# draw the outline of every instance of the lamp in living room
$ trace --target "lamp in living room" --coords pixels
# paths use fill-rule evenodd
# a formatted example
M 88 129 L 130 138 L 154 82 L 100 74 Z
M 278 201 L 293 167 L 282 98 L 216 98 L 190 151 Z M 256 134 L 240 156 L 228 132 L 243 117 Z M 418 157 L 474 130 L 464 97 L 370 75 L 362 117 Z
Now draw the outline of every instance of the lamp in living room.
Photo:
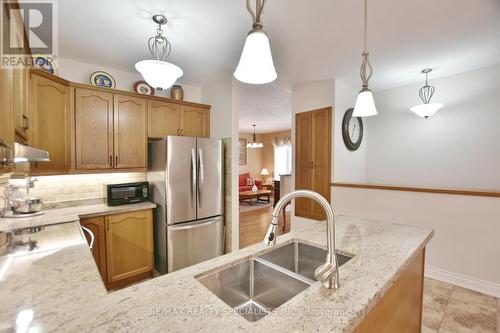
M 271 175 L 270 174 L 267 168 L 263 168 L 261 172 L 261 176 L 263 176 L 263 183 L 267 183 L 266 180 L 267 176 Z

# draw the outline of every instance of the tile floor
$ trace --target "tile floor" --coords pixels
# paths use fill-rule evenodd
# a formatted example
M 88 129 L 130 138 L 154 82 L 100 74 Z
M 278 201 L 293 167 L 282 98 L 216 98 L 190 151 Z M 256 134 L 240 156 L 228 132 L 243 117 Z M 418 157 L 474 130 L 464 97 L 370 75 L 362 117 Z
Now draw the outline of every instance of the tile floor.
M 481 333 L 485 332 L 492 333 L 500 333 L 500 299 L 499 299 L 435 280 L 426 278 L 424 285 L 424 307 L 422 329 L 422 333 L 433 333 L 437 332 L 442 333 Z

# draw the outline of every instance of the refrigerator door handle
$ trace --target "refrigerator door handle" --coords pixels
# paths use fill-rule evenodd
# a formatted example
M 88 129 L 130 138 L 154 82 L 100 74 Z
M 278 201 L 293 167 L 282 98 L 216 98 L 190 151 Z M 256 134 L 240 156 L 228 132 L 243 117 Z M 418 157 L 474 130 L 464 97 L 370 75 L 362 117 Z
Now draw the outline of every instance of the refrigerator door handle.
M 194 148 L 192 148 L 191 151 L 191 205 L 194 209 L 195 207 L 195 201 L 196 203 L 195 196 L 197 191 L 196 186 L 196 169 L 197 171 L 196 164 L 196 153 Z
M 203 160 L 202 149 L 198 149 L 198 174 L 199 172 L 198 179 L 198 205 L 201 209 L 203 200 L 202 200 L 204 181 L 204 169 Z
M 194 223 L 187 225 L 177 225 L 169 226 L 170 229 L 174 231 L 187 230 L 202 227 L 214 224 L 214 223 L 218 223 L 221 221 L 218 219 L 212 219 L 202 223 Z

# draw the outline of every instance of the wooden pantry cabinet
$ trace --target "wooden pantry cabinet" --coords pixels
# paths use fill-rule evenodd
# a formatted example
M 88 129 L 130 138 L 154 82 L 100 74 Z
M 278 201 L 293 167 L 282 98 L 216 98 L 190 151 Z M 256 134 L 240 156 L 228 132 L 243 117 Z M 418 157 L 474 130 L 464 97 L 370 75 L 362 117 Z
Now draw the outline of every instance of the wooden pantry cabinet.
M 124 287 L 129 284 L 152 276 L 153 270 L 153 228 L 152 209 L 110 215 L 98 217 L 86 218 L 80 221 L 81 225 L 91 230 L 94 235 L 94 244 L 92 252 L 102 278 L 108 290 Z M 90 237 L 86 238 L 90 245 Z
M 75 169 L 80 170 L 111 169 L 134 169 L 147 167 L 146 153 L 147 147 L 146 124 L 146 101 L 140 98 L 92 89 L 75 88 Z
M 210 111 L 208 107 L 189 105 L 185 105 L 169 102 L 153 100 L 148 101 L 148 138 L 161 138 L 170 135 L 179 136 L 210 137 Z
M 332 108 L 325 108 L 296 114 L 296 180 L 295 178 L 296 189 L 305 189 L 317 192 L 330 201 L 331 147 L 332 123 Z M 297 216 L 319 220 L 325 219 L 325 213 L 319 204 L 310 199 L 301 198 L 296 199 L 295 212 Z

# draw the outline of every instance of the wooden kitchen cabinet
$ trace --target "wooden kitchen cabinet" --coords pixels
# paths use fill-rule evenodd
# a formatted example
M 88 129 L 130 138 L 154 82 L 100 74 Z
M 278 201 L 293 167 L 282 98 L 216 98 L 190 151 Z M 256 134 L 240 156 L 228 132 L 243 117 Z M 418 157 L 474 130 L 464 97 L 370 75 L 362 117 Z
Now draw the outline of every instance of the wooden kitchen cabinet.
M 107 278 L 108 288 L 113 289 L 128 283 L 152 276 L 153 266 L 153 227 L 152 210 L 136 211 L 106 216 L 106 246 Z
M 148 138 L 162 138 L 169 135 L 180 135 L 181 123 L 181 117 L 182 105 L 171 103 L 153 100 L 148 101 Z
M 108 169 L 113 168 L 114 155 L 113 150 L 113 94 L 94 90 L 76 89 L 75 94 L 75 163 L 76 169 L 84 170 L 87 169 Z
M 71 114 L 69 82 L 57 77 L 38 71 L 32 71 L 30 81 L 30 92 L 32 124 L 32 139 L 30 143 L 33 147 L 41 149 L 49 152 L 50 162 L 43 162 L 37 163 L 32 166 L 32 173 L 36 174 L 57 173 L 65 173 L 71 168 L 71 141 L 70 137 L 71 125 Z
M 115 94 L 114 99 L 114 110 L 113 114 L 114 122 L 114 168 L 147 168 L 147 144 L 146 121 L 146 102 L 144 99 L 123 95 Z
M 104 283 L 107 284 L 106 254 L 105 224 L 105 219 L 101 216 L 102 217 L 94 217 L 82 219 L 80 223 L 82 226 L 87 228 L 91 231 L 94 236 L 94 241 L 93 246 L 91 251 L 101 276 Z M 85 236 L 90 246 L 91 239 L 90 235 L 84 231 Z
M 307 189 L 317 192 L 330 201 L 331 147 L 331 135 L 332 109 L 330 107 L 296 114 L 296 180 L 295 178 L 296 189 Z M 310 199 L 301 198 L 296 200 L 295 213 L 297 216 L 319 220 L 325 220 L 325 214 L 322 208 L 317 203 Z
M 201 107 L 193 106 L 182 106 L 182 129 L 181 134 L 182 136 L 199 137 L 210 137 L 210 110 Z

